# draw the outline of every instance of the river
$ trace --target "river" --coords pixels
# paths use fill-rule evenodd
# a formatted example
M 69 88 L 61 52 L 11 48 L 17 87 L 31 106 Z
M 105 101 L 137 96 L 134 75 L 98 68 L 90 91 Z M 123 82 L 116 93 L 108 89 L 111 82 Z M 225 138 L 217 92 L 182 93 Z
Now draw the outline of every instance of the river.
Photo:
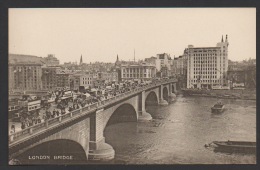
M 256 164 L 256 154 L 243 154 L 214 152 L 212 149 L 205 149 L 204 144 L 217 140 L 233 140 L 256 141 L 256 101 L 246 100 L 221 99 L 226 108 L 225 112 L 218 114 L 211 113 L 210 107 L 220 100 L 216 98 L 196 97 L 184 97 L 179 95 L 175 101 L 167 106 L 148 106 L 146 111 L 152 115 L 153 120 L 149 122 L 134 122 L 114 124 L 106 127 L 104 134 L 106 138 L 106 143 L 110 144 L 114 149 L 116 153 L 114 163 L 117 164 Z

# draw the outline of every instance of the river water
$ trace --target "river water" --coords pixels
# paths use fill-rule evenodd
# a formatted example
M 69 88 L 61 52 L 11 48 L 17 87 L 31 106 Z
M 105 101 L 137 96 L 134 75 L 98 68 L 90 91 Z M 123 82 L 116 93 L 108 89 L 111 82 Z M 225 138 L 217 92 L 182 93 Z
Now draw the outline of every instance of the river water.
M 225 112 L 218 114 L 211 113 L 210 107 L 220 100 L 216 98 L 190 97 L 177 96 L 176 100 L 167 106 L 148 106 L 147 111 L 152 115 L 153 120 L 149 122 L 131 122 L 114 124 L 106 127 L 104 134 L 106 138 L 106 143 L 110 144 L 114 149 L 116 153 L 114 163 L 117 164 L 256 164 L 256 154 L 227 153 L 215 152 L 211 149 L 205 149 L 204 144 L 217 140 L 222 141 L 233 140 L 256 141 L 256 101 L 244 100 L 221 99 L 226 108 Z

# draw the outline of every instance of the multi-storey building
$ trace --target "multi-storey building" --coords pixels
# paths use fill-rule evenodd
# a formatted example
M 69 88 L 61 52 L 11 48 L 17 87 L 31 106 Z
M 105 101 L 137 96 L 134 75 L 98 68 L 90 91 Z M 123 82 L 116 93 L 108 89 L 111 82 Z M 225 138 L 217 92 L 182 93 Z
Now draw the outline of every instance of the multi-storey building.
M 79 90 L 80 82 L 80 75 L 76 74 L 71 74 L 73 75 L 69 76 L 70 86 L 70 90 Z
M 168 66 L 162 66 L 161 69 L 161 73 L 160 77 L 168 77 L 169 73 L 168 74 L 169 71 L 167 67 Z
M 94 81 L 93 74 L 89 73 L 85 74 L 81 74 L 80 77 L 80 86 L 84 86 L 86 88 L 93 87 L 94 85 Z
M 43 58 L 43 62 L 48 66 L 58 66 L 59 65 L 59 61 L 55 56 L 54 54 L 49 54 L 47 57 Z
M 121 75 L 122 81 L 129 80 L 138 79 L 149 80 L 156 76 L 156 67 L 153 65 L 146 63 L 138 63 L 134 64 L 127 64 L 121 65 Z
M 162 67 L 167 67 L 167 69 L 168 71 L 166 72 L 170 73 L 171 68 L 172 60 L 169 54 L 165 53 L 161 54 L 157 54 L 157 57 L 156 68 L 159 72 L 160 71 Z M 169 74 L 168 76 L 170 76 Z
M 36 63 L 43 64 L 44 62 L 44 58 L 36 56 L 31 55 L 15 54 L 9 54 L 8 57 L 8 61 L 10 64 L 19 63 L 28 63 L 28 61 L 32 63 Z
M 9 90 L 41 90 L 42 88 L 42 82 L 41 78 L 42 74 L 41 64 L 37 63 L 9 63 Z
M 90 87 L 93 87 L 94 85 L 94 81 L 93 74 L 89 73 L 82 72 L 80 73 L 72 74 L 70 77 L 70 89 L 73 90 L 78 90 L 81 88 L 79 87 L 84 87 L 84 89 L 86 89 Z
M 100 79 L 104 80 L 105 84 L 106 83 L 118 82 L 118 72 L 114 71 L 110 71 L 106 72 L 101 72 L 100 75 Z
M 42 88 L 45 90 L 55 90 L 57 86 L 56 79 L 56 74 L 58 69 L 60 69 L 60 67 L 53 66 L 50 66 L 46 67 L 42 67 Z
M 210 88 L 215 85 L 219 85 L 226 86 L 228 82 L 227 81 L 228 58 L 228 44 L 229 46 L 227 35 L 224 43 L 223 39 L 223 35 L 221 42 L 217 43 L 216 47 L 194 47 L 190 44 L 187 49 L 185 49 L 188 60 L 187 65 L 187 88 Z
M 148 63 L 156 65 L 156 60 L 157 58 L 153 56 L 149 58 L 145 58 L 144 61 Z
M 245 60 L 241 62 L 234 62 L 229 60 L 228 71 L 227 75 L 230 82 L 231 89 L 233 87 L 239 86 L 237 85 L 247 88 L 255 88 L 256 86 L 256 64 L 255 59 L 253 60 L 249 59 L 251 60 L 245 61 Z
M 177 58 L 174 58 L 172 61 L 171 69 L 172 73 L 172 74 L 179 75 L 187 75 L 187 64 L 188 58 L 187 60 L 187 55 L 182 55 Z M 184 52 L 185 54 L 185 51 Z
M 56 80 L 57 88 L 69 88 L 70 86 L 70 77 L 71 73 L 64 71 L 66 70 L 60 70 L 62 71 L 57 71 L 56 76 Z

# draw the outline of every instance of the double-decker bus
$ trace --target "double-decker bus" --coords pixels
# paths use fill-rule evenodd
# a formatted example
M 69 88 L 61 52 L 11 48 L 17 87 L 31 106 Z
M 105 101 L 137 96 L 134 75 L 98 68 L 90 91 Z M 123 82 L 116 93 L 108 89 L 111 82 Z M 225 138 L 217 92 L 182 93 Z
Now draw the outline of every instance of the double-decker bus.
M 41 108 L 41 99 L 37 98 L 39 97 L 27 95 L 23 95 L 22 98 L 22 100 L 18 100 L 19 111 L 13 115 L 15 116 L 12 117 L 12 121 L 20 121 L 21 115 L 21 111 L 26 112 L 29 114 L 31 114 L 38 113 Z

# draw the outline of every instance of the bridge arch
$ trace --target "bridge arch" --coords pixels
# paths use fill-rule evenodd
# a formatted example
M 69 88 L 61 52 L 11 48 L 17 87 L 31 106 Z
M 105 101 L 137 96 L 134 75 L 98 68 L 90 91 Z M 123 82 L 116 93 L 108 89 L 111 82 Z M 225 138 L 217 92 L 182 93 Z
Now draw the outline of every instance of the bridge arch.
M 123 103 L 116 108 L 111 115 L 104 124 L 104 129 L 107 126 L 118 123 L 125 122 L 137 122 L 138 117 L 138 113 L 133 105 L 129 103 Z
M 75 141 L 67 139 L 54 139 L 56 140 L 52 140 L 46 141 L 35 146 L 25 151 L 18 155 L 15 159 L 19 160 L 22 164 L 61 164 L 74 163 L 78 163 L 83 162 L 87 160 L 86 152 L 82 146 L 82 145 Z M 66 156 L 61 159 L 62 158 L 57 156 Z
M 158 105 L 159 101 L 159 99 L 155 91 L 150 91 L 146 97 L 145 100 L 145 106 L 152 105 Z
M 177 91 L 176 86 L 177 85 L 173 83 L 171 86 L 172 86 L 171 90 L 172 88 L 172 93 L 176 93 Z
M 169 97 L 169 92 L 167 87 L 163 87 L 163 99 L 167 101 L 168 101 Z

